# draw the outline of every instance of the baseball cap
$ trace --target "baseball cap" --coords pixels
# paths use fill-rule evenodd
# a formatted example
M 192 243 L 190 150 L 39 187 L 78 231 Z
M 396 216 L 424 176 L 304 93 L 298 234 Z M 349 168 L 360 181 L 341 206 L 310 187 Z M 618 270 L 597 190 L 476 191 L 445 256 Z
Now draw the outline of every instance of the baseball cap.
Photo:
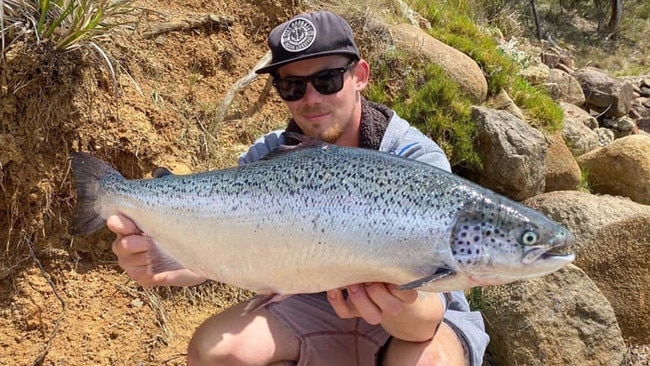
M 360 58 L 351 27 L 341 16 L 328 11 L 318 11 L 320 12 L 305 13 L 298 15 L 274 28 L 269 35 L 268 44 L 272 54 L 272 63 L 255 71 L 259 74 L 272 73 L 278 68 L 286 64 L 297 61 L 312 58 L 338 54 L 349 55 L 357 60 Z

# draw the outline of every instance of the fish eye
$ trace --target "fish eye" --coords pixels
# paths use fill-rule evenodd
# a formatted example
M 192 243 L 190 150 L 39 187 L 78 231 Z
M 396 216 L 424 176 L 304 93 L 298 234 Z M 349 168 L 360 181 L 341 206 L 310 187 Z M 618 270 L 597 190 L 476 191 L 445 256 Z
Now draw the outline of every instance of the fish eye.
M 521 241 L 523 245 L 533 245 L 537 243 L 538 239 L 538 235 L 533 231 L 527 230 L 529 231 L 526 231 L 522 234 Z

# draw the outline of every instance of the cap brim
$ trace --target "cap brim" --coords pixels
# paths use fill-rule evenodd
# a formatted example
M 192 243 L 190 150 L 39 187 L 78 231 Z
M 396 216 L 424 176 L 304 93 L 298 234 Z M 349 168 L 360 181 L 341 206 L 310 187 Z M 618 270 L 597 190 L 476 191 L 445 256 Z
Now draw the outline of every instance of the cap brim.
M 305 55 L 279 62 L 268 65 L 258 69 L 254 72 L 258 74 L 272 73 L 281 67 L 287 64 L 303 60 L 332 55 L 348 55 L 354 57 L 357 61 L 360 58 L 358 54 L 352 51 L 344 51 L 339 50 L 335 51 L 326 51 L 318 53 L 310 54 Z

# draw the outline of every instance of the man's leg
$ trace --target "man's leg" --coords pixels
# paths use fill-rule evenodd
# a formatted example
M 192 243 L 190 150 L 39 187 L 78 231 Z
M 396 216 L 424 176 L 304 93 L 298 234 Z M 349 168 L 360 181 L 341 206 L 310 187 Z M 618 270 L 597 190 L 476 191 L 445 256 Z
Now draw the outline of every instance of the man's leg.
M 197 328 L 188 346 L 188 365 L 193 366 L 216 365 L 265 365 L 278 363 L 284 361 L 298 361 L 300 354 L 300 340 L 282 323 L 265 308 L 261 308 L 250 314 L 241 316 L 247 303 L 241 303 L 209 318 Z
M 388 342 L 382 361 L 382 366 L 402 365 L 425 366 L 436 366 L 440 365 L 451 366 L 464 366 L 468 365 L 463 347 L 455 332 L 446 324 L 442 323 L 433 338 L 427 342 L 418 343 L 408 342 L 393 338 Z

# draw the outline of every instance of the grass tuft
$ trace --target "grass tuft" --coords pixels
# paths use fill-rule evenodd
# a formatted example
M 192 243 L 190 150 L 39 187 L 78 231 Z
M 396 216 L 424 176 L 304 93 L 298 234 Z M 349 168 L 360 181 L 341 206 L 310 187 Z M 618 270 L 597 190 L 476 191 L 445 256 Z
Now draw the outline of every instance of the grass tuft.
M 54 50 L 69 51 L 88 45 L 92 45 L 107 37 L 111 30 L 124 24 L 119 22 L 120 17 L 132 11 L 131 0 L 2 0 L 0 13 L 2 20 L 0 24 L 1 50 L 3 56 L 13 42 L 22 39 L 32 40 L 38 43 L 45 42 L 52 42 Z
M 481 161 L 473 146 L 473 140 L 475 133 L 475 124 L 471 122 L 470 100 L 442 68 L 433 64 L 424 64 L 421 60 L 408 58 L 400 52 L 390 51 L 374 60 L 373 82 L 367 89 L 366 96 L 371 100 L 390 105 L 400 115 L 437 142 L 445 152 L 452 166 L 480 167 Z

